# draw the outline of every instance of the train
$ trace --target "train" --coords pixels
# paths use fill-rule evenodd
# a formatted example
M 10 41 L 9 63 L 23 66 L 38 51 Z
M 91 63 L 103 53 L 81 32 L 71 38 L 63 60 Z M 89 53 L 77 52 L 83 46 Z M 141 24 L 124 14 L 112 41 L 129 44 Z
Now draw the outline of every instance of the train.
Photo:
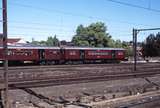
M 23 63 L 30 62 L 37 64 L 64 64 L 87 63 L 91 63 L 102 62 L 100 63 L 118 62 L 124 60 L 125 60 L 125 49 L 121 48 L 102 48 L 84 47 L 31 47 L 13 46 L 9 46 L 8 49 L 7 60 L 8 58 L 9 63 L 15 64 L 19 63 Z M 0 61 L 4 61 L 4 53 L 3 47 L 0 47 Z

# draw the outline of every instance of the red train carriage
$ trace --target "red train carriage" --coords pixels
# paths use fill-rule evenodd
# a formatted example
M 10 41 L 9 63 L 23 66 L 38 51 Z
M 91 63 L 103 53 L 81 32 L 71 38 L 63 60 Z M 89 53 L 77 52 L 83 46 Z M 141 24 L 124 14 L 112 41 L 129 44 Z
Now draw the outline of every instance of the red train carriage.
M 125 58 L 125 50 L 124 49 L 120 49 L 118 50 L 117 48 L 116 53 L 115 59 L 120 60 L 124 60 Z
M 11 46 L 13 47 L 8 47 L 8 56 L 7 57 L 9 61 L 10 64 L 11 62 L 15 64 L 16 63 L 21 63 L 25 61 L 38 61 L 39 57 L 38 56 L 38 49 L 36 48 L 22 47 L 15 47 Z M 1 46 L 0 51 L 0 58 L 3 62 L 4 57 L 3 59 L 3 50 Z
M 83 48 L 79 47 L 66 47 L 68 48 L 64 48 L 64 59 L 67 61 L 75 61 L 76 59 L 76 61 L 80 60 L 78 61 L 89 62 L 94 62 L 98 60 L 101 62 L 116 61 L 123 60 L 125 57 L 125 50 L 121 48 L 85 48 L 81 47 Z
M 89 48 L 85 50 L 85 59 L 88 60 L 98 60 L 111 59 L 112 57 L 111 53 L 112 51 L 108 49 L 96 48 Z
M 61 55 L 62 55 L 61 59 L 61 63 L 71 64 L 74 63 L 79 63 L 81 59 L 81 55 L 79 54 L 81 54 L 79 49 L 76 47 L 63 47 L 65 48 L 61 48 Z
M 9 46 L 8 49 L 8 60 L 13 63 L 15 63 L 27 61 L 31 61 L 35 63 L 46 64 L 56 64 L 68 62 L 75 62 L 75 61 L 79 63 L 88 62 L 93 62 L 97 61 L 104 62 L 110 62 L 115 61 L 124 60 L 125 56 L 125 50 L 121 48 L 95 48 L 71 47 L 67 47 L 63 48 L 57 47 L 21 47 Z M 3 61 L 3 50 L 1 46 L 0 49 L 0 60 Z
M 9 62 L 15 63 L 27 61 L 31 61 L 35 63 L 43 63 L 41 64 L 48 63 L 54 63 L 60 60 L 61 59 L 60 48 L 58 47 L 15 47 L 11 46 L 13 47 L 8 47 L 8 58 Z M 1 46 L 0 51 L 0 60 L 3 60 L 3 50 Z
M 88 60 L 101 60 L 102 62 L 115 61 L 123 60 L 125 57 L 125 50 L 122 48 L 88 48 L 86 49 L 85 50 L 85 59 Z
M 8 56 L 7 56 L 10 64 L 11 63 L 15 64 L 19 63 L 23 63 L 25 61 L 32 61 L 36 62 L 39 61 L 38 48 L 30 47 L 21 47 L 9 46 L 8 49 Z M 4 58 L 3 57 L 3 50 L 1 46 L 0 51 L 0 57 L 3 61 Z
M 45 62 L 46 65 L 46 63 L 49 64 L 58 64 L 62 57 L 61 50 L 59 47 L 44 47 L 38 50 L 41 52 L 39 53 L 40 57 L 40 60 Z

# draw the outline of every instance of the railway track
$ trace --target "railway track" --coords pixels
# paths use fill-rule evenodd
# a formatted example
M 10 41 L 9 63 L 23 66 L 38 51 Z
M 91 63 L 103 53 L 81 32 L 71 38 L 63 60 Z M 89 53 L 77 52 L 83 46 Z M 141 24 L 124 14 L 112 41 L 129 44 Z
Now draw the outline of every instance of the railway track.
M 27 72 L 28 73 L 32 72 L 32 73 L 36 72 L 40 72 L 55 71 L 71 71 L 78 70 L 76 71 L 84 70 L 88 70 L 86 69 L 90 70 L 94 69 L 99 70 L 105 69 L 110 70 L 115 70 L 113 69 L 118 70 L 127 69 L 132 70 L 133 68 L 133 64 L 97 64 L 95 65 L 62 65 L 54 66 L 56 65 L 52 66 L 38 66 L 34 67 L 36 66 L 31 67 L 33 66 L 29 67 L 9 67 L 9 73 L 13 73 L 16 74 L 20 73 L 24 72 L 23 73 Z M 139 69 L 148 68 L 154 68 L 160 66 L 160 64 L 156 63 L 157 64 L 153 63 L 155 64 L 138 64 L 137 68 Z M 3 73 L 3 68 L 0 68 L 0 73 Z
M 72 69 L 69 65 L 62 67 L 64 66 L 57 66 L 59 67 L 53 66 L 52 67 L 46 66 L 42 66 L 41 68 L 35 67 L 26 67 L 15 67 L 17 68 L 11 67 L 9 70 L 9 84 L 12 89 L 14 88 L 25 87 L 38 87 L 42 86 L 59 85 L 87 82 L 102 81 L 119 79 L 126 78 L 142 77 L 155 75 L 156 74 L 160 74 L 160 65 L 158 64 L 142 64 L 138 65 L 138 71 L 134 72 L 130 63 L 129 65 L 123 64 L 117 64 L 119 65 L 109 64 L 106 65 L 102 64 L 103 65 L 98 64 L 94 65 L 73 65 Z M 3 82 L 3 74 L 0 74 L 0 81 L 2 84 Z M 0 70 L 0 73 L 4 72 L 1 70 Z
M 88 67 L 88 66 L 81 68 L 78 67 L 74 68 L 69 67 L 67 68 L 52 68 L 54 67 L 49 68 L 45 68 L 33 69 L 35 68 L 21 69 L 9 70 L 9 77 L 10 81 L 14 81 L 16 80 L 20 81 L 29 80 L 35 80 L 40 79 L 38 80 L 45 79 L 57 78 L 66 77 L 76 77 L 87 76 L 91 76 L 95 75 L 96 76 L 101 75 L 99 76 L 106 75 L 118 74 L 129 73 L 133 73 L 133 71 L 131 67 L 129 66 L 110 66 L 106 66 L 100 65 L 100 67 L 96 66 L 98 67 L 94 66 L 93 68 Z M 145 65 L 143 67 L 143 65 L 138 68 L 138 71 L 143 71 L 144 69 L 150 71 L 155 71 L 159 70 L 158 64 L 151 67 L 149 67 Z M 0 74 L 0 82 L 4 81 L 3 80 L 3 74 Z
M 104 101 L 98 102 L 92 102 L 86 105 L 91 106 L 91 108 L 107 107 L 114 108 L 142 108 L 140 107 L 145 108 L 151 108 L 148 106 L 145 107 L 145 103 L 146 105 L 153 102 L 155 103 L 156 102 L 158 103 L 160 100 L 160 91 L 158 90 L 156 91 L 154 91 L 150 92 L 137 95 L 128 96 L 114 99 Z
M 114 66 L 119 67 L 128 67 L 132 68 L 133 66 L 133 64 L 131 63 L 125 64 L 127 63 L 122 63 L 118 64 L 85 64 L 71 65 L 56 65 L 42 66 L 44 65 L 40 66 L 21 66 L 9 67 L 9 70 L 25 69 L 38 69 L 43 68 L 41 69 L 52 68 L 58 69 L 62 68 L 60 69 L 64 68 L 63 69 L 72 67 L 73 68 L 80 68 L 84 67 L 82 68 L 86 67 L 90 68 L 91 67 L 112 67 L 112 66 L 116 67 Z M 141 66 L 148 67 L 149 66 L 150 67 L 159 65 L 160 67 L 160 63 L 148 63 L 150 64 L 146 63 L 148 64 L 144 63 L 140 63 L 136 66 L 139 67 L 143 67 Z M 3 67 L 0 67 L 0 71 L 3 70 Z
M 103 81 L 114 80 L 123 79 L 134 78 L 145 77 L 152 76 L 156 74 L 160 74 L 159 71 L 150 72 L 146 71 L 143 72 L 129 73 L 124 74 L 124 73 L 113 75 L 94 75 L 90 76 L 86 75 L 88 76 L 74 77 L 64 77 L 58 78 L 46 79 L 34 80 L 30 81 L 14 82 L 14 81 L 9 83 L 9 84 L 11 88 L 12 89 L 16 88 L 20 88 L 25 87 L 25 88 L 40 87 L 48 86 L 63 85 L 68 84 L 83 83 L 92 82 Z

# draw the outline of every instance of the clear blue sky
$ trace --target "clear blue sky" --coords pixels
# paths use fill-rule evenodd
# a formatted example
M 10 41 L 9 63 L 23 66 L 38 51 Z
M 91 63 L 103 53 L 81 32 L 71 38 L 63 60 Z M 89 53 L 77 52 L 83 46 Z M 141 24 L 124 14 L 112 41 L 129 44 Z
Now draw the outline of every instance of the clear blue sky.
M 145 28 L 160 27 L 160 12 L 154 12 L 147 10 L 139 8 L 127 6 L 116 3 L 106 0 L 8 0 L 8 29 L 9 37 L 19 37 L 29 41 L 33 38 L 36 40 L 45 40 L 49 36 L 53 36 L 56 34 L 60 40 L 65 40 L 69 41 L 75 33 L 77 25 L 81 24 L 86 26 L 94 22 L 101 21 L 105 23 L 108 28 L 108 32 L 111 34 L 114 39 L 118 39 L 128 41 L 132 40 L 132 28 Z M 128 3 L 135 5 L 152 9 L 160 10 L 160 0 L 115 0 L 118 1 Z M 157 31 L 151 31 L 149 32 L 141 32 L 139 35 L 139 41 L 144 40 L 146 35 L 150 33 L 159 32 Z

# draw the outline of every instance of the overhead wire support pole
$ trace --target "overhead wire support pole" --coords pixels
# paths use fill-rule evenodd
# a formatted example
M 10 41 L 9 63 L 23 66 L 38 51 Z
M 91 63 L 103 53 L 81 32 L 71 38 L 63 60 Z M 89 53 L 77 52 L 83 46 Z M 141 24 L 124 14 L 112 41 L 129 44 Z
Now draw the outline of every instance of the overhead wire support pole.
M 150 29 L 136 29 L 139 31 L 147 31 L 156 30 L 160 30 L 160 28 L 152 28 Z
M 4 103 L 5 108 L 9 108 L 9 104 L 8 91 L 8 56 L 7 58 L 8 53 L 7 38 L 8 33 L 7 32 L 7 0 L 2 0 L 3 15 L 3 42 L 4 56 L 4 81 L 5 87 L 4 91 L 5 89 L 4 94 L 5 98 Z
M 143 31 L 147 31 L 160 30 L 160 28 L 150 28 L 148 29 L 133 29 L 133 46 L 134 60 L 134 71 L 138 70 L 137 69 L 137 36 L 139 32 Z
M 137 67 L 137 34 L 138 32 L 136 28 L 134 31 L 135 38 L 133 39 L 135 39 L 134 42 L 135 43 L 134 48 L 134 71 L 138 70 L 137 69 L 136 65 Z
M 132 31 L 133 39 L 133 60 L 134 62 L 135 52 L 134 54 L 135 50 L 134 51 L 135 47 L 135 30 L 134 27 Z M 135 63 L 134 66 L 132 67 L 135 67 Z
M 134 71 L 138 70 L 136 69 L 137 61 L 137 30 L 133 28 L 133 46 L 134 60 Z

